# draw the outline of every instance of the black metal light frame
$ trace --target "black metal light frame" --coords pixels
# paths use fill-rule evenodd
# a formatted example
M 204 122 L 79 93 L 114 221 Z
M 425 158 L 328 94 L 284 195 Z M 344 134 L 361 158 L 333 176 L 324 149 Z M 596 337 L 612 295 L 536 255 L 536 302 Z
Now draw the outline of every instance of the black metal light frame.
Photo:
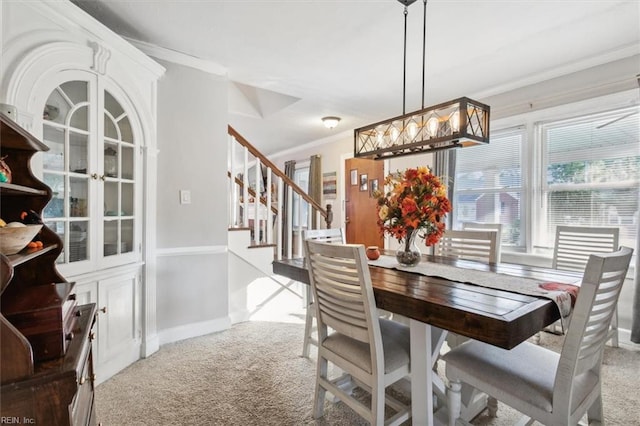
M 427 0 L 423 0 L 424 8 L 423 34 L 422 109 L 409 113 L 405 113 L 406 73 L 406 36 L 408 7 L 417 0 L 398 0 L 404 7 L 404 58 L 403 81 L 403 113 L 399 116 L 359 128 L 354 130 L 354 157 L 381 159 L 476 145 L 489 143 L 490 106 L 465 97 L 424 108 L 425 88 L 426 21 L 426 10 Z

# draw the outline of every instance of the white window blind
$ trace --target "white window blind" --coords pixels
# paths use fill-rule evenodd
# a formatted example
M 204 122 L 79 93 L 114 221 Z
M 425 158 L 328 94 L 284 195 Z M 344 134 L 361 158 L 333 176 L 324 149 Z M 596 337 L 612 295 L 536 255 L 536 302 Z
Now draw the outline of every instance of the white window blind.
M 640 174 L 640 108 L 634 107 L 601 114 L 588 116 L 573 120 L 543 123 L 541 129 L 543 148 L 543 162 L 546 172 L 542 182 L 544 223 L 539 231 L 539 244 L 552 247 L 556 225 L 593 226 L 615 226 L 620 228 L 620 244 L 634 246 L 637 233 Z
M 456 150 L 456 169 L 454 186 L 453 215 L 453 226 L 458 229 L 461 222 L 470 221 L 503 224 L 502 245 L 523 246 L 522 217 L 522 147 L 525 137 L 524 128 L 492 133 L 490 144 Z

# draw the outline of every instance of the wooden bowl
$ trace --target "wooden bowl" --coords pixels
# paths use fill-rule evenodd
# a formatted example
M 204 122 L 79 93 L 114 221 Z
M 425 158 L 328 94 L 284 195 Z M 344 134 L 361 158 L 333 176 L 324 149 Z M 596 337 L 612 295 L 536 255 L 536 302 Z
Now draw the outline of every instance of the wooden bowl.
M 43 225 L 41 224 L 35 224 L 33 225 L 27 225 L 24 227 L 6 227 L 0 228 L 0 253 L 7 255 L 15 254 L 24 249 L 27 245 L 41 229 Z

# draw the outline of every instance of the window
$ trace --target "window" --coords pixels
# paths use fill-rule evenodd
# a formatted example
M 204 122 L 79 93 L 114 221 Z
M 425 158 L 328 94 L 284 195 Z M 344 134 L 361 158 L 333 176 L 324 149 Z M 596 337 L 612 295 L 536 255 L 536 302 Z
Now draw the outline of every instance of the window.
M 615 226 L 620 228 L 620 244 L 634 247 L 638 232 L 640 187 L 640 107 L 634 106 L 603 113 L 585 115 L 571 119 L 547 121 L 493 133 L 489 145 L 457 150 L 453 205 L 453 229 L 458 228 L 462 221 L 503 223 L 502 246 L 522 250 L 526 247 L 544 252 L 553 247 L 556 225 L 592 226 L 597 227 Z M 531 240 L 527 241 L 526 235 L 531 235 Z
M 572 120 L 542 123 L 541 128 L 543 168 L 546 172 L 543 183 L 542 212 L 538 233 L 540 246 L 552 247 L 556 225 L 592 226 L 597 227 L 615 226 L 620 228 L 620 244 L 633 246 L 637 233 L 639 187 L 640 177 L 640 137 L 638 108 L 634 107 Z
M 308 214 L 309 206 L 307 202 L 301 199 L 301 198 L 295 191 L 293 194 L 293 215 L 292 222 L 294 228 L 301 227 L 305 227 L 308 222 Z M 308 162 L 306 162 L 301 166 L 297 166 L 294 175 L 294 182 L 303 190 L 308 193 L 308 186 L 310 166 Z
M 458 229 L 461 222 L 473 221 L 503 224 L 502 245 L 523 246 L 522 229 L 522 178 L 521 155 L 524 138 L 524 128 L 493 133 L 490 145 L 461 149 L 456 152 L 456 169 L 454 191 L 453 227 Z

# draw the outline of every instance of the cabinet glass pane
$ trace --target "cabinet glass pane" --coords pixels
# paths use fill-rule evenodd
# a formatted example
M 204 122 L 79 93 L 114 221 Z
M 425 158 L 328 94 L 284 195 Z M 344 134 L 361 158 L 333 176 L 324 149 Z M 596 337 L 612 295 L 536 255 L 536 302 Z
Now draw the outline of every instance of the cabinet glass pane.
M 110 177 L 118 177 L 118 145 L 114 143 L 105 143 L 104 154 L 104 172 L 105 176 Z
M 74 132 L 70 132 L 69 137 L 69 168 L 71 172 L 84 174 L 88 174 L 88 135 Z
M 87 82 L 83 81 L 69 81 L 69 82 L 62 83 L 60 87 L 66 96 L 75 104 L 77 104 L 88 101 L 88 92 L 87 90 L 88 86 Z
M 50 229 L 57 234 L 60 239 L 64 242 L 65 236 L 65 227 L 66 223 L 62 221 L 45 221 L 44 224 Z M 64 259 L 65 253 L 63 246 L 63 250 L 60 255 L 56 260 L 56 263 L 64 263 Z
M 70 223 L 70 228 L 68 244 L 69 252 L 69 262 L 74 262 L 88 259 L 88 221 L 74 221 Z
M 131 252 L 133 251 L 134 231 L 134 221 L 130 219 L 121 221 L 121 253 Z
M 46 206 L 43 212 L 45 218 L 52 218 L 54 217 L 59 218 L 64 216 L 64 197 L 65 193 L 64 180 L 65 182 L 64 175 L 48 173 L 44 172 L 43 179 L 44 183 L 50 187 L 53 193 L 52 198 Z
M 60 171 L 64 170 L 64 130 L 52 127 L 45 124 L 43 129 L 44 142 L 51 150 L 43 152 L 43 169 L 50 170 Z
M 118 254 L 117 246 L 118 242 L 118 230 L 119 220 L 110 220 L 104 222 L 104 239 L 103 256 L 110 256 Z
M 113 139 L 119 139 L 118 131 L 115 123 L 111 116 L 107 114 L 104 114 L 104 136 Z
M 132 216 L 134 213 L 134 187 L 132 183 L 121 183 L 121 190 L 122 191 L 121 198 L 121 215 L 126 216 Z
M 113 117 L 119 117 L 126 112 L 124 110 L 118 101 L 107 91 L 105 91 L 104 104 L 105 110 L 109 112 Z
M 120 120 L 118 124 L 120 128 L 121 135 L 121 139 L 123 142 L 132 143 L 134 142 L 133 135 L 130 122 L 128 118 L 129 117 L 124 117 L 124 118 Z
M 134 148 L 125 145 L 121 145 L 121 154 L 122 179 L 134 179 Z
M 70 126 L 74 128 L 87 131 L 88 129 L 88 106 L 85 105 L 80 107 L 76 110 L 72 114 L 70 122 Z
M 119 198 L 118 189 L 119 185 L 118 182 L 110 181 L 106 181 L 104 184 L 104 216 L 119 216 Z
M 84 217 L 88 216 L 88 178 L 81 178 L 71 177 L 69 181 L 70 183 L 69 212 L 69 216 L 74 217 Z
M 61 124 L 65 124 L 65 121 L 73 105 L 61 94 L 60 87 L 52 92 L 46 102 L 43 112 L 43 119 L 49 121 Z

